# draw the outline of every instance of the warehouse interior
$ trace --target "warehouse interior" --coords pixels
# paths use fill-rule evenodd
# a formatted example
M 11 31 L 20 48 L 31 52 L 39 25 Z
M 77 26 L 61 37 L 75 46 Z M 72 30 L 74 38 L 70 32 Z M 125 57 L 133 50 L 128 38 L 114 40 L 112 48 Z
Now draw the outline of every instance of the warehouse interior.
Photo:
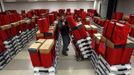
M 83 75 L 134 75 L 134 61 L 133 57 L 134 53 L 134 4 L 134 0 L 0 0 L 0 75 Z

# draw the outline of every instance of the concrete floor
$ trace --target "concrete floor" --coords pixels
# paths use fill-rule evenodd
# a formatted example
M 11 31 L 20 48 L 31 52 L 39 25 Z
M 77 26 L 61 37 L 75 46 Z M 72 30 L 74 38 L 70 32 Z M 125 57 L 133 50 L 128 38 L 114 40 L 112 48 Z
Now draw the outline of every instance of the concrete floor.
M 69 48 L 70 52 L 69 50 L 69 56 L 66 57 L 61 55 L 60 58 L 57 69 L 58 69 L 56 75 L 95 75 L 95 72 L 90 62 L 91 61 L 84 61 L 78 62 L 75 60 L 74 49 L 72 45 L 73 44 L 70 44 Z M 26 48 L 23 50 L 16 56 L 15 57 L 4 69 L 0 71 L 0 75 L 34 75 L 33 70 L 33 69 L 29 56 L 27 49 L 27 48 L 30 44 L 34 42 L 33 40 L 32 42 L 28 44 Z M 134 70 L 132 67 L 131 75 L 134 75 Z M 134 60 L 131 61 L 133 62 L 132 65 L 134 68 Z M 45 75 L 44 73 L 43 75 Z

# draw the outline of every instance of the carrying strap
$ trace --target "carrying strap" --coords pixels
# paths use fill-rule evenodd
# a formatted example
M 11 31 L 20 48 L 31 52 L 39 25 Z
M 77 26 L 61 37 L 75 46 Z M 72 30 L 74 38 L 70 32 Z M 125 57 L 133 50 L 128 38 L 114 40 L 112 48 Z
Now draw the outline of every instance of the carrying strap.
M 79 25 L 70 29 L 73 31 L 79 29 L 82 27 L 82 24 Z

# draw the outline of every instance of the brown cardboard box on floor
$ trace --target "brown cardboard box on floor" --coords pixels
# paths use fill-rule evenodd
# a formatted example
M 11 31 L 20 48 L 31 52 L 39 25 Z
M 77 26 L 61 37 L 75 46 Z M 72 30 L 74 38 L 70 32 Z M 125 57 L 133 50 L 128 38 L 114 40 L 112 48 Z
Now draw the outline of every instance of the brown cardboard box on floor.
M 40 33 L 39 29 L 36 33 L 36 38 L 44 38 L 44 36 L 45 38 L 44 33 Z
M 37 53 L 41 45 L 41 43 L 38 43 L 36 42 L 32 44 L 28 49 L 29 51 L 30 49 L 33 50 L 31 49 L 37 50 Z
M 32 64 L 34 67 L 40 67 L 41 66 L 40 62 L 41 63 L 39 55 L 39 49 L 41 45 L 41 43 L 36 43 L 36 42 L 32 44 L 28 49 L 30 56 Z
M 46 39 L 46 40 L 39 49 L 40 51 L 40 53 L 45 53 L 45 54 L 49 53 L 54 45 L 54 39 Z
M 45 39 L 40 39 L 35 42 L 37 43 L 41 43 L 42 44 L 47 40 Z

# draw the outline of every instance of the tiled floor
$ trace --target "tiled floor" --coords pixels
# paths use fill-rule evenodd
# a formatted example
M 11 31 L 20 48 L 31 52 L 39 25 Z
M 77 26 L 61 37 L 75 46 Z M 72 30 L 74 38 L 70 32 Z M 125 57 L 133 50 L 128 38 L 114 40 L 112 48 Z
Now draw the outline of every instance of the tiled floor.
M 75 59 L 73 46 L 70 43 L 69 50 L 70 48 L 69 54 L 70 55 L 66 57 L 61 55 L 60 58 L 57 69 L 58 69 L 57 72 L 57 74 L 55 75 L 95 75 L 95 72 L 90 62 L 91 61 L 85 61 L 77 62 Z M 25 49 L 18 54 L 4 69 L 0 71 L 0 75 L 34 75 L 33 71 L 33 67 L 32 67 L 31 63 L 27 49 L 26 47 Z M 134 75 L 134 69 L 132 69 L 131 74 L 132 75 Z M 28 45 L 27 44 L 27 48 L 32 42 L 35 42 L 33 41 Z M 131 61 L 134 62 L 134 60 Z M 134 65 L 133 63 L 132 65 Z M 44 73 L 43 75 L 45 75 Z

